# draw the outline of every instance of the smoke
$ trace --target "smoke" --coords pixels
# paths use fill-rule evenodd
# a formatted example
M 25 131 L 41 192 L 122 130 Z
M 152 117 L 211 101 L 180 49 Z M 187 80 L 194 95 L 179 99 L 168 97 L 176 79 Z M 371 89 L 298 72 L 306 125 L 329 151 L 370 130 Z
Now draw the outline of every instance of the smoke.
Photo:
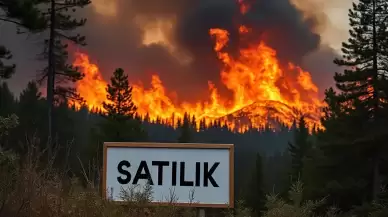
M 109 0 L 93 0 L 93 5 L 77 12 L 80 16 L 88 18 L 86 26 L 80 30 L 87 38 L 88 46 L 80 49 L 87 52 L 93 61 L 99 65 L 105 79 L 109 78 L 114 69 L 120 67 L 125 69 L 132 81 L 141 81 L 146 87 L 150 82 L 151 74 L 158 73 L 166 87 L 177 92 L 181 100 L 198 100 L 208 96 L 208 80 L 212 81 L 221 89 L 221 93 L 225 92 L 219 82 L 220 63 L 213 50 L 214 42 L 209 35 L 209 28 L 223 28 L 230 32 L 230 43 L 228 48 L 231 53 L 236 53 L 239 46 L 238 25 L 243 24 L 253 27 L 254 33 L 251 37 L 249 42 L 265 40 L 271 47 L 275 48 L 281 60 L 294 62 L 315 70 L 310 64 L 305 64 L 305 57 L 315 52 L 320 52 L 321 39 L 318 31 L 325 22 L 325 17 L 310 15 L 297 8 L 295 4 L 289 0 L 250 0 L 251 8 L 249 12 L 243 16 L 239 12 L 239 7 L 236 0 Z M 314 55 L 307 62 L 314 62 L 315 57 L 327 59 L 334 58 L 334 50 L 325 49 L 322 53 Z M 41 47 L 29 52 L 32 56 L 39 52 Z M 325 70 L 325 66 L 320 65 L 320 73 Z M 331 65 L 327 70 L 333 70 Z M 331 73 L 327 76 L 331 79 Z

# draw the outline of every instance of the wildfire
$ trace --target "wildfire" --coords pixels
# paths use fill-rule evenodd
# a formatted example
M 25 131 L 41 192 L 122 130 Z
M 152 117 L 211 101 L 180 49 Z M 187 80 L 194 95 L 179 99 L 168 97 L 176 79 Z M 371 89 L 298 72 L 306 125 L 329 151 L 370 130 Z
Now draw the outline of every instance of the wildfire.
M 169 124 L 175 125 L 177 118 L 182 118 L 186 112 L 198 120 L 205 120 L 206 125 L 212 121 L 219 120 L 230 128 L 242 131 L 250 127 L 261 128 L 271 123 L 271 120 L 277 120 L 289 126 L 291 125 L 300 112 L 308 115 L 306 121 L 311 130 L 314 125 L 320 127 L 320 109 L 323 104 L 319 99 L 317 86 L 313 83 L 310 73 L 291 63 L 285 66 L 281 65 L 276 56 L 276 51 L 262 42 L 240 49 L 238 59 L 223 51 L 229 40 L 229 33 L 222 29 L 210 29 L 209 34 L 215 41 L 214 50 L 219 59 L 224 65 L 220 75 L 222 83 L 233 93 L 233 100 L 228 100 L 220 96 L 214 84 L 209 81 L 209 97 L 206 101 L 193 103 L 185 102 L 178 105 L 173 103 L 157 73 L 151 76 L 151 89 L 146 89 L 140 84 L 132 83 L 133 90 L 132 94 L 133 102 L 138 108 L 137 113 L 143 117 L 147 115 L 152 122 L 158 119 L 164 119 Z M 77 90 L 86 101 L 89 108 L 102 108 L 102 102 L 106 101 L 106 87 L 107 83 L 102 77 L 97 65 L 90 62 L 87 54 L 81 53 L 76 53 L 76 59 L 73 63 L 85 73 L 85 78 L 76 84 Z M 239 30 L 240 34 L 249 34 L 249 29 L 242 25 Z

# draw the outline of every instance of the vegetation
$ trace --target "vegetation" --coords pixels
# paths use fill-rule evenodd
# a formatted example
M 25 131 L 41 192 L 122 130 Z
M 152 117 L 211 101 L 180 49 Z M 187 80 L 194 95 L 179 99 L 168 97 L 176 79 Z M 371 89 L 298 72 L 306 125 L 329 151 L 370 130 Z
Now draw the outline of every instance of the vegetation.
M 264 210 L 265 195 L 263 187 L 263 162 L 262 157 L 258 153 L 256 157 L 255 169 L 256 170 L 252 171 L 251 178 L 249 185 L 249 189 L 246 190 L 248 191 L 245 196 L 246 204 L 251 210 L 253 214 L 257 216 L 261 216 L 261 215 Z
M 180 127 L 181 133 L 180 131 L 180 135 L 178 139 L 178 142 L 182 143 L 186 143 L 190 142 L 191 132 L 190 134 L 191 129 L 190 129 L 192 124 L 196 125 L 195 121 L 194 123 L 190 123 L 189 116 L 186 112 L 183 119 L 183 122 Z
M 46 97 L 47 95 L 48 113 L 48 139 L 51 140 L 53 136 L 53 132 L 55 133 L 53 125 L 53 107 L 55 103 L 66 102 L 69 98 L 75 100 L 82 100 L 80 96 L 76 93 L 76 90 L 68 85 L 83 78 L 83 74 L 70 64 L 67 63 L 68 57 L 68 53 L 67 49 L 69 45 L 68 44 L 86 46 L 85 37 L 75 33 L 74 30 L 85 25 L 86 19 L 78 19 L 71 16 L 71 12 L 75 13 L 78 8 L 82 8 L 90 4 L 91 0 L 28 0 L 39 4 L 40 8 L 45 8 L 40 13 L 40 15 L 45 22 L 46 25 L 42 29 L 42 31 L 48 32 L 48 37 L 44 42 L 44 48 L 41 57 L 44 61 L 47 61 L 47 65 L 42 71 L 39 82 L 47 81 L 46 89 L 47 91 Z
M 234 132 L 222 127 L 218 119 L 209 125 L 188 114 L 178 121 L 176 129 L 164 124 L 164 120 L 150 121 L 148 117 L 139 117 L 132 99 L 132 88 L 123 69 L 119 68 L 114 71 L 107 87 L 107 99 L 101 111 L 90 111 L 85 105 L 80 108 L 69 107 L 67 100 L 71 98 L 80 99 L 76 92 L 65 84 L 82 79 L 83 75 L 67 63 L 67 43 L 85 45 L 83 36 L 64 34 L 69 30 L 73 30 L 84 25 L 86 20 L 75 20 L 66 14 L 67 10 L 89 5 L 90 0 L 0 0 L 0 7 L 6 14 L 0 21 L 13 23 L 29 32 L 50 31 L 43 57 L 49 61 L 42 75 L 42 79 L 47 79 L 47 98 L 43 97 L 39 90 L 39 82 L 31 81 L 19 97 L 15 97 L 5 81 L 15 72 L 15 65 L 5 63 L 12 55 L 5 47 L 0 47 L 0 145 L 0 216 L 95 216 L 196 216 L 195 210 L 191 208 L 178 208 L 173 200 L 169 206 L 149 206 L 149 189 L 141 194 L 125 193 L 126 204 L 118 206 L 100 197 L 102 141 L 130 141 L 224 143 L 235 143 L 235 186 L 237 207 L 232 210 L 217 210 L 218 216 L 305 217 L 377 217 L 388 216 L 388 195 L 384 187 L 388 184 L 387 150 L 388 128 L 388 2 L 381 0 L 358 0 L 349 12 L 351 29 L 349 40 L 343 44 L 343 57 L 333 61 L 336 65 L 343 66 L 344 71 L 335 74 L 336 89 L 328 88 L 325 92 L 325 106 L 321 122 L 325 129 L 308 132 L 303 115 L 296 120 L 292 129 L 282 128 L 275 132 L 266 128 L 261 130 L 251 129 L 243 133 Z
M 293 182 L 301 178 L 302 176 L 304 165 L 304 159 L 307 155 L 308 152 L 311 148 L 311 142 L 309 141 L 309 137 L 310 137 L 306 123 L 303 116 L 299 118 L 298 127 L 295 131 L 294 134 L 294 139 L 293 143 L 289 142 L 288 145 L 288 151 L 290 152 L 292 160 L 292 165 L 291 178 L 292 182 Z
M 132 87 L 129 85 L 128 76 L 125 74 L 123 69 L 119 68 L 113 74 L 111 78 L 111 84 L 108 84 L 106 89 L 107 93 L 107 100 L 109 101 L 103 103 L 103 107 L 106 112 L 103 116 L 105 119 L 101 126 L 100 132 L 105 140 L 107 139 L 113 141 L 132 141 L 140 139 L 146 139 L 146 133 L 142 128 L 141 124 L 139 120 L 135 118 L 135 113 L 137 109 L 132 100 Z

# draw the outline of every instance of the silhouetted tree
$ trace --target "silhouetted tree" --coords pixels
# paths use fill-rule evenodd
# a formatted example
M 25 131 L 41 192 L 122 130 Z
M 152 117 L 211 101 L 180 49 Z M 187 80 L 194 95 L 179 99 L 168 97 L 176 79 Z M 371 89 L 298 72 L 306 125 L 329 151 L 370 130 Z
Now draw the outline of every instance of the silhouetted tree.
M 137 109 L 132 100 L 132 88 L 129 84 L 128 77 L 121 68 L 117 68 L 114 72 L 106 89 L 107 93 L 107 101 L 103 103 L 103 107 L 106 112 L 103 117 L 106 117 L 108 125 L 103 129 L 108 135 L 108 139 L 114 139 L 118 141 L 128 140 L 132 140 L 145 137 L 145 133 L 141 126 L 140 120 L 134 118 Z
M 45 109 L 44 103 L 41 92 L 39 91 L 37 83 L 32 81 L 27 84 L 26 89 L 22 91 L 19 98 L 18 109 L 17 113 L 20 119 L 20 124 L 18 128 L 20 135 L 26 135 L 27 139 L 31 140 L 35 133 L 38 134 L 35 136 L 42 136 L 42 126 L 45 126 L 44 121 L 46 116 L 42 116 Z
M 388 116 L 385 114 L 388 106 L 388 96 L 383 87 L 388 85 L 386 79 L 388 68 L 387 60 L 388 56 L 388 30 L 387 26 L 388 8 L 388 2 L 384 0 L 361 0 L 357 3 L 353 3 L 353 8 L 349 11 L 350 29 L 350 38 L 342 46 L 343 57 L 334 60 L 335 64 L 345 67 L 343 73 L 336 73 L 334 77 L 337 87 L 341 92 L 337 94 L 330 93 L 332 98 L 339 104 L 341 110 L 347 114 L 350 119 L 347 123 L 352 124 L 337 130 L 337 138 L 342 140 L 342 145 L 346 144 L 352 145 L 353 149 L 363 154 L 363 159 L 359 159 L 370 165 L 371 177 L 371 199 L 377 199 L 381 181 L 380 174 L 380 169 L 381 157 L 384 150 L 385 141 L 388 137 L 387 126 L 388 128 Z M 354 132 L 363 132 L 356 135 Z M 344 134 L 353 135 L 344 137 Z M 357 125 L 359 129 L 354 129 Z
M 49 31 L 49 38 L 45 40 L 45 44 L 42 56 L 44 60 L 48 60 L 48 65 L 42 70 L 40 83 L 47 79 L 47 85 L 48 121 L 48 134 L 50 138 L 52 135 L 52 114 L 54 103 L 54 99 L 61 100 L 69 99 L 80 100 L 80 96 L 77 94 L 75 89 L 68 85 L 68 83 L 77 81 L 83 78 L 83 74 L 70 64 L 67 63 L 68 57 L 68 44 L 85 45 L 85 37 L 74 33 L 73 31 L 79 27 L 83 27 L 86 22 L 86 19 L 77 19 L 69 15 L 69 11 L 74 12 L 79 8 L 86 6 L 92 2 L 89 0 L 37 0 L 46 6 L 41 8 L 47 8 L 43 13 L 45 20 L 47 24 L 45 29 Z
M 108 101 L 103 103 L 103 107 L 106 111 L 109 118 L 119 121 L 124 121 L 132 119 L 137 109 L 132 100 L 132 88 L 129 84 L 128 77 L 124 72 L 124 70 L 118 67 L 113 74 L 110 80 L 110 84 L 108 84 L 106 89 L 107 93 L 107 97 Z
M 0 84 L 0 116 L 2 116 L 4 117 L 9 115 L 15 111 L 16 102 L 13 94 L 9 88 L 8 84 L 5 82 L 4 82 Z
M 193 115 L 191 121 L 191 123 L 190 124 L 194 131 L 195 129 L 196 131 L 197 121 L 195 115 Z
M 263 162 L 261 155 L 258 153 L 256 156 L 256 160 L 254 170 L 251 174 L 251 179 L 247 190 L 248 190 L 246 198 L 246 200 L 248 207 L 252 209 L 252 210 L 256 216 L 261 216 L 263 210 L 264 212 L 266 196 L 265 195 L 263 188 L 264 188 L 263 183 Z
M 182 143 L 187 143 L 191 141 L 191 131 L 189 115 L 186 112 L 184 115 L 182 126 L 180 128 L 180 135 L 178 139 L 179 142 Z
M 304 116 L 301 116 L 298 123 L 298 128 L 294 130 L 294 141 L 288 143 L 288 149 L 290 153 L 292 161 L 291 183 L 292 182 L 293 183 L 302 177 L 303 164 L 303 160 L 307 153 L 311 147 L 311 143 L 308 141 L 309 137 L 309 132 L 305 121 Z
M 200 120 L 199 129 L 201 132 L 206 130 L 207 126 L 206 128 L 206 124 L 205 119 L 202 119 Z

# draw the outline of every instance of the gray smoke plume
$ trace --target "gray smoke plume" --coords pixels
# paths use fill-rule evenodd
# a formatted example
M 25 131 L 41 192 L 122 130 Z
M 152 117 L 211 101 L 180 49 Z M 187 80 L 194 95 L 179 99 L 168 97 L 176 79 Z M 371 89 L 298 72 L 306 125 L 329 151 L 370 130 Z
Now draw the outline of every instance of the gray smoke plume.
M 253 27 L 253 33 L 250 37 L 249 42 L 264 40 L 276 50 L 281 60 L 294 62 L 312 70 L 313 77 L 325 76 L 331 79 L 332 71 L 326 75 L 318 74 L 325 70 L 325 65 L 319 64 L 319 71 L 312 63 L 316 58 L 325 59 L 328 63 L 328 70 L 332 70 L 332 60 L 335 54 L 331 49 L 325 49 L 306 64 L 302 61 L 305 56 L 320 48 L 320 35 L 312 31 L 320 24 L 320 20 L 314 18 L 304 19 L 303 14 L 288 0 L 250 0 L 251 8 L 249 12 L 243 16 L 239 12 L 239 7 L 236 0 L 111 0 L 116 6 L 115 16 L 106 16 L 96 11 L 96 7 L 90 6 L 77 12 L 80 16 L 88 18 L 87 25 L 80 31 L 87 37 L 88 47 L 79 49 L 88 53 L 91 58 L 100 68 L 104 76 L 107 80 L 115 68 L 122 67 L 128 72 L 131 80 L 140 81 L 147 87 L 150 82 L 151 74 L 157 73 L 169 90 L 177 92 L 181 100 L 198 100 L 208 96 L 207 81 L 212 81 L 221 89 L 221 93 L 226 92 L 221 87 L 219 76 L 221 66 L 213 50 L 214 42 L 209 35 L 209 28 L 222 28 L 230 31 L 230 43 L 228 47 L 230 52 L 235 54 L 239 47 L 244 45 L 239 42 L 238 28 L 241 23 Z M 10 32 L 13 28 L 7 25 L 7 34 L 2 28 L 0 36 L 2 40 L 5 34 L 8 38 L 5 43 L 9 43 L 15 54 L 14 62 L 19 63 L 17 74 L 12 82 L 19 90 L 21 79 L 25 84 L 36 72 L 34 68 L 42 67 L 33 58 L 41 49 L 36 43 L 39 39 L 35 39 L 34 43 L 15 41 Z M 171 25 L 165 35 L 168 41 L 173 44 L 174 51 L 161 44 L 143 45 L 145 30 L 162 20 L 171 20 Z M 94 5 L 104 1 L 95 0 Z M 109 9 L 102 7 L 103 12 Z

